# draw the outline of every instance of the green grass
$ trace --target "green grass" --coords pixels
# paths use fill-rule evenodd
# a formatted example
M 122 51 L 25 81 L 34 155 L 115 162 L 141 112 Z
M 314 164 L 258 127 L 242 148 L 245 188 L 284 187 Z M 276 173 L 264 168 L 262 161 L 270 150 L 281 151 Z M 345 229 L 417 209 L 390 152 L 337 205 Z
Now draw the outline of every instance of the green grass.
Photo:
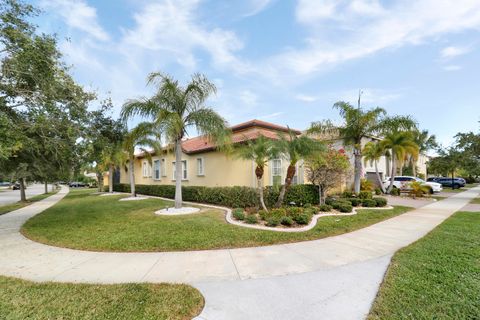
M 154 211 L 173 203 L 155 199 L 136 201 L 117 201 L 121 196 L 93 196 L 89 190 L 75 190 L 54 206 L 27 221 L 21 230 L 24 235 L 36 241 L 57 246 L 88 250 L 107 251 L 167 251 L 246 247 L 309 240 L 345 233 L 361 228 L 406 212 L 410 208 L 400 207 L 390 210 L 360 210 L 358 215 L 325 217 L 320 219 L 314 229 L 299 233 L 284 233 L 251 229 L 226 223 L 223 210 L 211 210 L 198 214 L 179 216 L 155 216 Z
M 43 194 L 37 195 L 28 199 L 24 202 L 18 202 L 6 205 L 0 206 L 0 215 L 19 209 L 29 205 L 33 203 L 44 199 L 58 192 L 58 190 L 56 191 L 50 192 L 46 194 Z
M 160 284 L 137 284 L 103 285 L 56 283 L 38 283 L 0 276 L 0 319 L 152 319 L 190 319 L 199 314 L 204 304 L 202 295 L 194 288 L 186 285 Z
M 478 319 L 480 312 L 480 213 L 458 212 L 426 236 L 415 243 L 399 251 L 393 258 L 368 319 Z
M 469 202 L 472 204 L 480 204 L 480 197 L 478 197 L 473 199 Z

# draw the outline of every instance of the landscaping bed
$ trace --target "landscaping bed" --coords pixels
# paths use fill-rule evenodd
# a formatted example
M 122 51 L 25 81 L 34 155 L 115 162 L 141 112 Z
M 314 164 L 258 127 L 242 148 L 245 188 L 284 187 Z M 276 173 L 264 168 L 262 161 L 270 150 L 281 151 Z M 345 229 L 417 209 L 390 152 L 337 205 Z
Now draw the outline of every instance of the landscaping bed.
M 407 247 L 402 249 L 395 254 L 390 265 L 368 318 L 373 319 L 477 319 L 480 314 L 480 213 L 460 212 L 455 214 L 423 238 Z
M 49 282 L 45 283 L 38 283 L 7 277 L 0 276 L 0 319 L 159 319 L 184 320 L 191 319 L 200 313 L 204 304 L 204 299 L 198 290 L 188 285 L 174 284 L 127 284 L 105 285 L 58 283 Z
M 340 234 L 359 229 L 398 215 L 411 209 L 406 207 L 396 207 L 390 210 L 371 210 L 367 208 L 359 210 L 357 214 L 348 216 L 331 216 L 320 219 L 311 230 L 303 232 L 279 232 L 251 229 L 230 224 L 225 221 L 225 211 L 210 209 L 198 214 L 174 216 L 158 216 L 153 213 L 157 210 L 173 204 L 169 201 L 153 198 L 140 201 L 117 201 L 122 195 L 106 197 L 90 195 L 93 190 L 73 190 L 57 204 L 27 221 L 21 231 L 25 236 L 35 241 L 55 246 L 86 250 L 126 252 L 131 251 L 175 251 L 247 247 L 312 240 Z

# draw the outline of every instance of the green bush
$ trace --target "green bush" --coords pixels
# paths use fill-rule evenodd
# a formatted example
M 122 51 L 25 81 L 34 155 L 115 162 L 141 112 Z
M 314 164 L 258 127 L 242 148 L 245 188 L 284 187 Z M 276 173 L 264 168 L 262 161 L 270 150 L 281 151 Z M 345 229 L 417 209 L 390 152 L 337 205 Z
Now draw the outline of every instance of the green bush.
M 341 199 L 341 200 L 334 201 L 332 204 L 332 206 L 334 209 L 339 210 L 340 207 L 345 205 L 350 206 L 352 206 L 351 202 L 345 199 Z
M 372 199 L 373 196 L 371 191 L 360 191 L 358 195 L 358 198 L 363 199 Z
M 342 193 L 342 197 L 345 198 L 351 198 L 355 196 L 355 193 L 351 191 L 345 191 Z
M 294 221 L 298 224 L 303 225 L 307 225 L 311 220 L 312 216 L 306 213 L 299 213 L 301 214 L 296 214 L 293 218 Z
M 377 202 L 375 200 L 371 199 L 363 199 L 362 202 L 362 206 L 365 207 L 375 207 L 377 206 Z
M 377 187 L 376 189 L 375 187 L 375 195 L 381 195 L 382 193 L 381 189 Z
M 288 216 L 292 216 L 292 217 L 299 214 L 303 213 L 303 209 L 300 207 L 288 207 L 287 210 L 287 214 Z
M 352 205 L 351 205 L 347 203 L 340 203 L 337 207 L 336 209 L 341 212 L 344 213 L 348 213 L 352 212 L 353 208 Z
M 245 219 L 245 215 L 243 209 L 241 208 L 237 208 L 232 211 L 233 217 L 237 220 L 243 220 Z
M 277 217 L 271 217 L 266 220 L 266 225 L 272 227 L 278 226 L 280 224 L 281 220 L 281 218 Z
M 400 191 L 399 189 L 394 187 L 391 191 L 390 194 L 394 196 L 398 196 L 400 195 Z
M 251 224 L 257 224 L 258 222 L 257 216 L 252 214 L 247 216 L 246 215 L 245 221 L 246 223 Z
M 283 217 L 282 216 L 280 223 L 281 221 L 281 224 L 285 226 L 289 226 L 293 225 L 294 222 L 292 218 L 287 216 Z
M 362 202 L 362 200 L 358 198 L 349 198 L 348 200 L 351 204 L 354 208 L 355 207 L 359 206 Z
M 331 206 L 327 204 L 324 204 L 320 206 L 319 209 L 322 212 L 330 212 L 332 210 L 332 206 Z
M 333 197 L 327 197 L 325 200 L 325 204 L 330 205 L 331 205 L 337 200 Z
M 386 198 L 380 197 L 374 197 L 373 199 L 376 203 L 376 207 L 384 207 L 386 206 L 388 202 Z

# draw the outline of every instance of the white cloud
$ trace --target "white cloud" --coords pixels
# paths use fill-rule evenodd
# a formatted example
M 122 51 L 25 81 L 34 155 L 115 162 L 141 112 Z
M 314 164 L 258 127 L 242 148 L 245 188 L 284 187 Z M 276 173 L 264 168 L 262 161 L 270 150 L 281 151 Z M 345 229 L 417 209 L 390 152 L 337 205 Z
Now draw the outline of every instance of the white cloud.
M 389 102 L 399 99 L 402 95 L 398 92 L 372 88 L 361 89 L 362 92 L 361 97 L 361 105 L 370 104 L 374 104 L 380 106 L 382 106 Z M 335 97 L 339 100 L 349 102 L 355 105 L 357 104 L 359 92 L 357 88 L 340 92 L 335 93 Z
M 263 11 L 270 5 L 275 1 L 273 0 L 251 0 L 247 1 L 250 8 L 248 13 L 243 16 L 247 17 L 256 15 Z
M 440 55 L 443 58 L 452 58 L 458 56 L 463 55 L 469 52 L 470 52 L 470 48 L 466 47 L 462 47 L 450 46 L 449 47 L 445 47 L 445 48 L 441 50 Z
M 246 105 L 250 107 L 256 105 L 258 102 L 258 96 L 249 90 L 245 90 L 241 91 L 239 96 L 241 101 Z
M 462 67 L 458 65 L 448 65 L 443 67 L 443 69 L 446 71 L 458 71 L 462 69 Z
M 108 34 L 100 25 L 97 19 L 97 13 L 95 8 L 90 6 L 83 0 L 43 0 L 39 3 L 43 8 L 52 9 L 62 17 L 67 25 L 71 27 L 87 33 L 97 39 L 97 40 L 106 41 L 110 38 Z
M 258 119 L 263 120 L 267 120 L 276 118 L 284 114 L 286 112 L 275 112 L 273 113 L 264 115 L 257 117 Z
M 318 100 L 318 97 L 309 95 L 301 94 L 299 94 L 295 96 L 296 99 L 301 101 L 309 103 L 314 102 Z

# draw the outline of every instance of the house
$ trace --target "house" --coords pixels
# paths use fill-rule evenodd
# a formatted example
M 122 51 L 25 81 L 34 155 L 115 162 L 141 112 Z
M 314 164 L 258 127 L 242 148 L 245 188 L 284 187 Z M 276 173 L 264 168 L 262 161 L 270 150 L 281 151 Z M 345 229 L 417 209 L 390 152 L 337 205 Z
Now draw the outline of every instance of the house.
M 182 141 L 182 174 L 183 178 L 182 185 L 201 186 L 245 186 L 256 187 L 255 165 L 253 161 L 241 159 L 216 149 L 213 143 L 203 136 L 199 136 Z M 135 164 L 135 184 L 152 184 L 175 185 L 175 153 L 171 150 L 165 149 L 159 154 L 151 154 L 151 163 L 145 154 L 137 154 Z M 232 133 L 232 141 L 236 144 L 255 139 L 261 136 L 272 139 L 278 139 L 278 135 L 288 133 L 289 128 L 279 125 L 255 119 L 231 127 Z M 283 183 L 289 163 L 288 159 L 277 158 L 268 162 L 263 182 L 265 186 Z M 353 167 L 353 150 L 344 146 L 341 139 L 329 137 L 328 139 L 317 137 L 326 141 L 336 149 L 343 150 L 348 155 Z M 390 163 L 384 155 L 378 162 L 378 167 L 382 180 L 391 174 Z M 363 176 L 376 184 L 377 180 L 373 164 L 363 162 Z M 299 161 L 293 183 L 298 184 L 309 183 L 304 175 L 303 161 Z M 121 183 L 130 183 L 128 174 L 124 168 L 120 168 L 119 176 L 114 177 L 114 181 Z M 418 161 L 419 173 L 426 174 L 426 158 L 423 154 Z M 369 141 L 380 140 L 375 137 L 365 137 L 362 142 L 363 147 Z M 300 135 L 304 132 L 299 130 L 292 130 L 295 134 Z M 353 181 L 349 179 L 345 185 L 350 185 Z M 108 185 L 108 178 L 104 178 L 105 185 Z

